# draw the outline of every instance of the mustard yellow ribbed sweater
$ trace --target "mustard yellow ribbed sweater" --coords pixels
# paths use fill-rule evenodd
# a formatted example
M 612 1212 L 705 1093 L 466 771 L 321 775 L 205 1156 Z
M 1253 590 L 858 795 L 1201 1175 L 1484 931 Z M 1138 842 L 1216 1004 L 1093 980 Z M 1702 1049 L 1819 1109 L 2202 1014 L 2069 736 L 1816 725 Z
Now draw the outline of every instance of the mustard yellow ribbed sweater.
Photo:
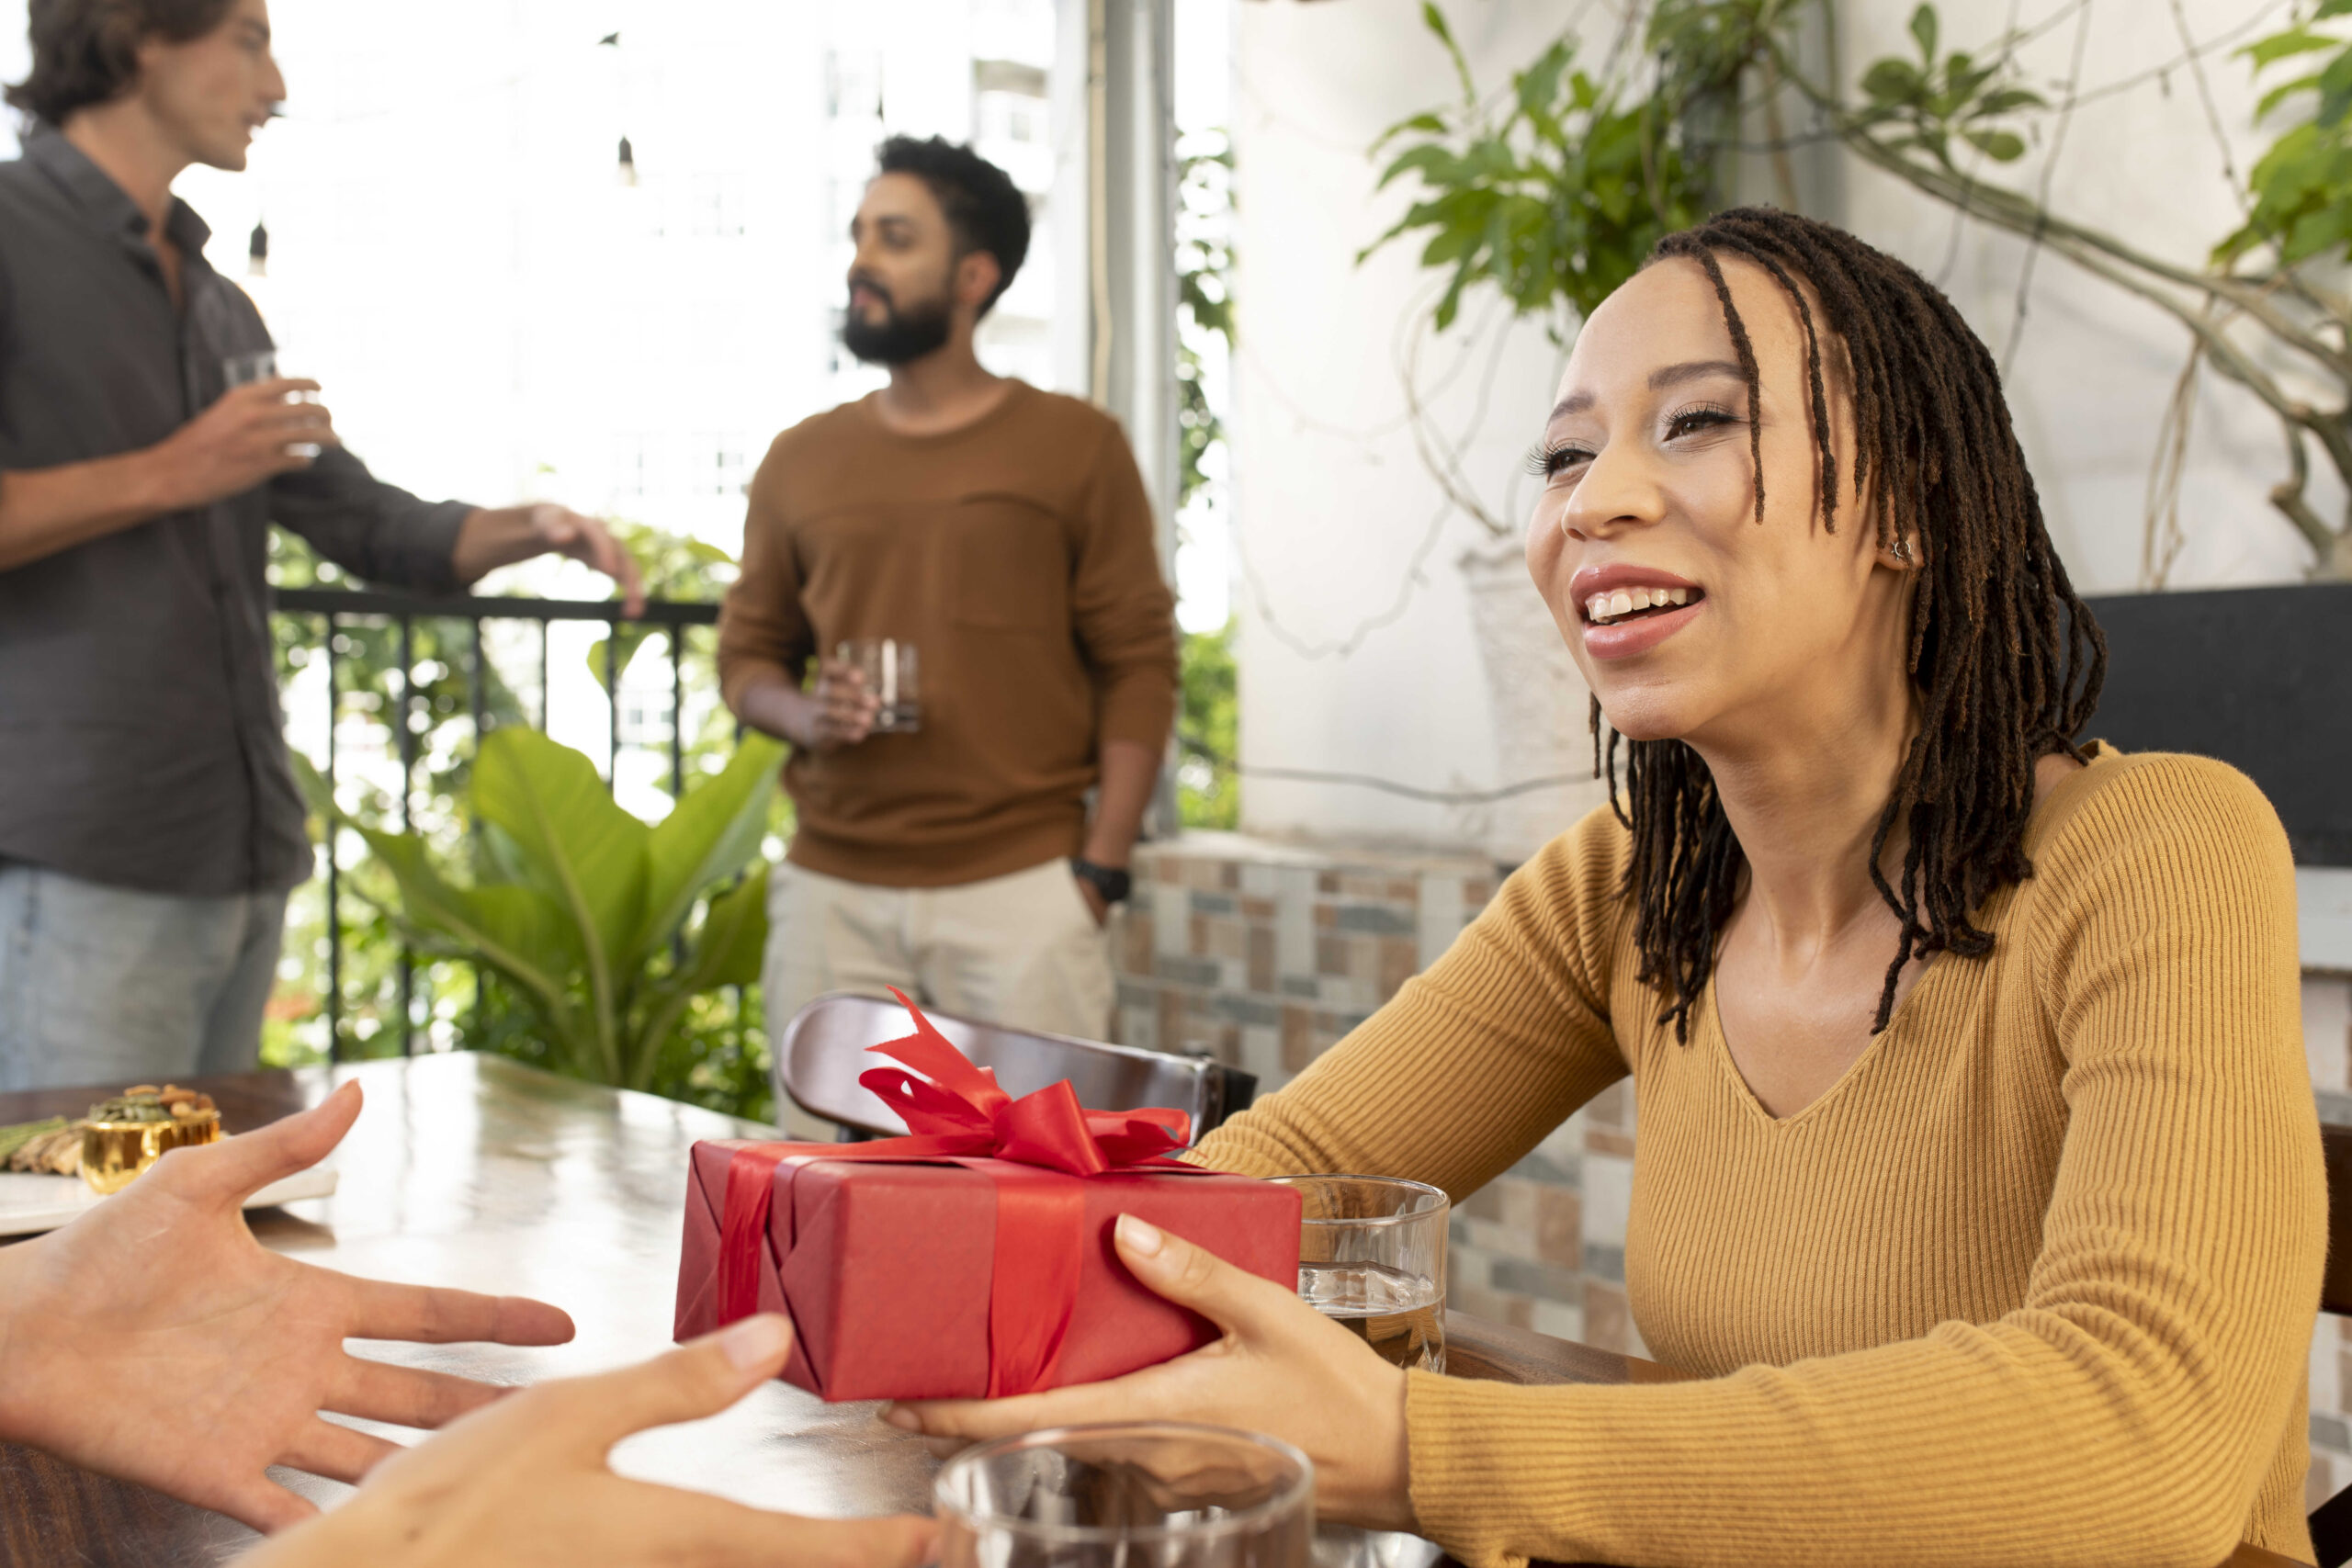
M 1520 870 L 1442 959 L 1295 1082 L 1203 1141 L 1201 1163 L 1257 1173 L 1339 1169 L 1417 1177 L 1464 1197 L 1504 1171 L 1601 1087 L 1632 1074 L 1640 1124 L 1624 1269 L 1633 1314 L 1657 1356 L 1707 1381 L 1668 1385 L 1525 1387 L 1412 1373 L 1408 1398 L 1411 1494 L 1425 1532 L 1477 1568 L 1542 1558 L 1640 1564 L 2007 1564 L 2214 1568 L 2243 1538 L 2305 1561 L 2306 1360 L 2325 1244 L 2325 1183 L 2300 1030 L 2292 864 L 2277 817 L 2249 780 L 2210 760 L 2106 750 L 2042 801 L 2026 836 L 2037 874 L 1979 912 L 1996 942 L 1986 959 L 1934 958 L 1886 1030 L 1814 1105 L 1777 1122 L 1752 1098 L 1726 1054 L 1711 987 L 1684 1045 L 1657 1025 L 1617 890 L 1629 841 L 1609 813 L 1597 810 Z

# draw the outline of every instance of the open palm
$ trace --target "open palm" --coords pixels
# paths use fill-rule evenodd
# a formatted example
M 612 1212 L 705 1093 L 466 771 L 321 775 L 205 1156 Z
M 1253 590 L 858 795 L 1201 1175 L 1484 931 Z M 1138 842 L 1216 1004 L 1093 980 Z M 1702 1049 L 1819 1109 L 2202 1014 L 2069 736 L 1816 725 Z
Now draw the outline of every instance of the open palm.
M 248 1193 L 315 1163 L 338 1144 L 361 1109 L 358 1085 L 348 1083 L 317 1108 L 211 1146 L 172 1152 L 130 1187 L 60 1231 L 0 1253 L 0 1435 L 272 1530 L 311 1516 L 315 1506 L 265 1476 L 273 1463 L 355 1483 L 398 1446 L 321 1418 L 322 1410 L 407 1427 L 436 1427 L 496 1398 L 506 1390 L 457 1376 L 360 1359 L 344 1350 L 345 1338 L 547 1345 L 568 1341 L 573 1325 L 562 1311 L 534 1301 L 364 1280 L 297 1262 L 263 1248 L 246 1226 L 240 1205 Z

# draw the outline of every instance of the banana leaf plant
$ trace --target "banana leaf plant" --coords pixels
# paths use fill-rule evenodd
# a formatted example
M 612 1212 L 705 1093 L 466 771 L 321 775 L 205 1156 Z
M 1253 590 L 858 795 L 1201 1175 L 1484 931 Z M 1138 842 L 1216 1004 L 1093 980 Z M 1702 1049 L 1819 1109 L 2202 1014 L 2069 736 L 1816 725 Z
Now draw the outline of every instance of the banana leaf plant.
M 526 727 L 499 728 L 483 740 L 471 774 L 470 803 L 480 841 L 473 875 L 463 879 L 437 863 L 421 838 L 358 822 L 336 807 L 322 780 L 297 758 L 313 808 L 358 830 L 393 880 L 400 897 L 392 916 L 418 950 L 490 968 L 527 1002 L 546 1032 L 549 1065 L 572 1076 L 625 1088 L 648 1089 L 686 1009 L 696 994 L 757 980 L 766 932 L 764 863 L 737 879 L 759 852 L 785 749 L 763 737 L 747 735 L 725 770 L 687 791 L 662 822 L 650 827 L 615 803 L 588 757 Z

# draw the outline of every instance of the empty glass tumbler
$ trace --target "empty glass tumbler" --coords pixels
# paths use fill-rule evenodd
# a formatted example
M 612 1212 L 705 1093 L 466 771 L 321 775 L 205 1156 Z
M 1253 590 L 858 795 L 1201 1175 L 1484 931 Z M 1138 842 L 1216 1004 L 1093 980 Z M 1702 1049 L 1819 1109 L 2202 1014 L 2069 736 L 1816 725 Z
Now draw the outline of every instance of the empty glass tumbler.
M 1276 1178 L 1302 1193 L 1303 1219 L 1298 1290 L 1304 1300 L 1362 1337 L 1391 1364 L 1443 1372 L 1445 1366 L 1444 1311 L 1449 1203 L 1443 1190 L 1422 1183 L 1385 1177 L 1331 1174 Z
M 919 655 L 914 644 L 889 638 L 867 637 L 844 640 L 836 647 L 836 660 L 860 671 L 866 690 L 876 697 L 879 705 L 871 733 L 912 733 L 921 728 Z
M 1271 1438 L 1218 1427 L 1169 1422 L 1062 1427 L 999 1440 L 965 1450 L 942 1468 L 934 1485 L 941 1568 L 1308 1568 L 1314 1531 L 1312 1467 L 1296 1449 Z

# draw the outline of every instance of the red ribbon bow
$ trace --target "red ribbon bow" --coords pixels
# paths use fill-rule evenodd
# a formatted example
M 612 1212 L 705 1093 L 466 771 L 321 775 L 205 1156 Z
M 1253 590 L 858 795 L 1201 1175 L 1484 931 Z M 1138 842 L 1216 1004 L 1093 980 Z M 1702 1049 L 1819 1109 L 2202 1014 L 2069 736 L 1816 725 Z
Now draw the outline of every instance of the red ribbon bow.
M 1189 1117 L 1174 1108 L 1148 1108 L 1126 1113 L 1086 1111 L 1067 1078 L 1015 1100 L 996 1083 L 992 1072 L 976 1066 L 956 1050 L 906 996 L 893 987 L 890 992 L 912 1015 L 915 1033 L 868 1048 L 924 1074 L 929 1082 L 900 1068 L 878 1067 L 861 1074 L 860 1083 L 898 1111 L 911 1134 L 954 1142 L 953 1153 L 980 1155 L 1090 1178 L 1117 1168 L 1144 1165 L 1185 1146 L 1189 1140 Z
M 901 1115 L 910 1135 L 848 1145 L 752 1145 L 736 1150 L 729 1163 L 722 1219 L 718 1289 L 720 1323 L 732 1322 L 755 1311 L 773 1207 L 796 1168 L 817 1160 L 961 1164 L 983 1171 L 996 1187 L 997 1213 L 989 1314 L 989 1397 L 1049 1387 L 1075 1303 L 1083 1258 L 1085 1199 L 1079 1181 L 1114 1171 L 1202 1172 L 1168 1156 L 1189 1142 L 1189 1117 L 1169 1107 L 1110 1113 L 1085 1110 L 1067 1078 L 1016 1100 L 954 1047 L 903 993 L 891 989 L 914 1020 L 914 1033 L 868 1048 L 913 1068 L 876 1067 L 859 1080 Z

